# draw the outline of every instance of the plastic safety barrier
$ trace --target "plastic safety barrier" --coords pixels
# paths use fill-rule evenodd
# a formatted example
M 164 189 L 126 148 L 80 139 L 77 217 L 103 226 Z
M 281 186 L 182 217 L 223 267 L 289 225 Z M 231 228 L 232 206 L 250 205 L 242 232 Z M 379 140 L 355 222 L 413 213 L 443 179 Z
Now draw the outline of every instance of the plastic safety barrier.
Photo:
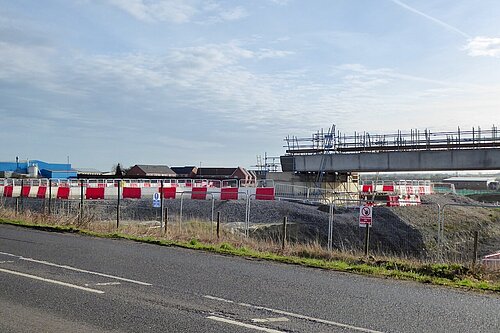
M 370 193 L 373 192 L 373 185 L 363 185 L 362 188 L 362 192 L 366 193 Z
M 164 187 L 163 190 L 163 198 L 166 199 L 175 199 L 176 197 L 176 187 Z
M 123 199 L 141 199 L 141 188 L 135 187 L 124 187 L 123 190 Z
M 256 188 L 256 194 L 255 196 L 256 200 L 274 200 L 275 198 L 275 191 L 274 187 L 263 187 L 261 188 Z
M 30 192 L 31 190 L 31 186 L 22 186 L 21 192 L 21 196 L 24 197 L 29 197 Z
M 57 193 L 56 197 L 59 199 L 69 199 L 70 189 L 69 187 L 58 187 L 57 189 Z
M 394 190 L 394 185 L 383 185 L 382 187 L 382 191 L 385 192 L 394 192 L 395 188 Z
M 394 195 L 394 196 L 389 195 L 387 198 L 387 206 L 389 207 L 400 206 L 399 201 L 399 197 L 398 195 Z
M 191 199 L 196 200 L 206 200 L 207 192 L 207 188 L 205 187 L 194 187 L 192 188 Z
M 86 191 L 85 195 L 86 199 L 91 199 L 89 200 L 96 199 L 104 199 L 105 189 L 104 187 L 97 187 L 95 188 L 87 188 Z
M 6 197 L 12 197 L 13 191 L 13 186 L 6 186 L 5 185 L 4 190 L 3 196 Z
M 40 186 L 37 191 L 37 195 L 36 196 L 37 198 L 41 198 L 41 199 L 46 197 L 47 187 L 45 186 Z
M 238 188 L 234 187 L 230 187 L 232 188 L 222 188 L 221 190 L 221 194 L 220 196 L 221 200 L 238 200 Z

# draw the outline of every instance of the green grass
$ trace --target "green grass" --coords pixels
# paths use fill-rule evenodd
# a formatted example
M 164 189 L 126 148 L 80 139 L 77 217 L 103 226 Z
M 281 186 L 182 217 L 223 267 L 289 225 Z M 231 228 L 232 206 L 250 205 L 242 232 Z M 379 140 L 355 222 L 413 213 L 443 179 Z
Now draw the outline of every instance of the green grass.
M 245 247 L 237 247 L 226 242 L 215 244 L 206 244 L 195 238 L 188 241 L 179 241 L 162 239 L 146 236 L 140 236 L 115 232 L 98 232 L 77 228 L 73 226 L 49 225 L 34 224 L 21 221 L 13 221 L 0 218 L 0 223 L 46 231 L 61 232 L 67 232 L 96 237 L 122 239 L 164 246 L 175 246 L 190 249 L 263 260 L 267 260 L 316 268 L 366 275 L 403 280 L 409 280 L 423 283 L 460 288 L 478 291 L 500 292 L 500 283 L 482 280 L 472 275 L 469 269 L 462 265 L 454 264 L 417 264 L 412 262 L 398 261 L 378 261 L 361 258 L 353 262 L 344 260 L 326 259 L 285 255 L 279 253 L 260 251 Z

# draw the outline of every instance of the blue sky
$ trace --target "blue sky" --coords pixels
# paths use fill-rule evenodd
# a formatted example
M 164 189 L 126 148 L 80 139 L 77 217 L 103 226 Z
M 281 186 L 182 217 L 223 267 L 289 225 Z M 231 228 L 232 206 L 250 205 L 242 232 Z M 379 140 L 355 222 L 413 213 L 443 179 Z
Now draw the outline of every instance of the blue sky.
M 225 166 L 252 166 L 260 154 L 280 155 L 284 153 L 283 138 L 288 135 L 304 137 L 335 124 L 339 130 L 348 134 L 361 131 L 381 133 L 414 128 L 441 130 L 499 125 L 500 115 L 500 2 L 495 0 L 470 1 L 452 0 L 417 1 L 413 0 L 248 0 L 244 1 L 160 0 L 0 0 L 0 116 L 2 127 L 0 160 L 11 161 L 16 157 L 65 163 L 68 155 L 73 166 L 109 170 L 117 161 L 123 165 L 146 164 Z

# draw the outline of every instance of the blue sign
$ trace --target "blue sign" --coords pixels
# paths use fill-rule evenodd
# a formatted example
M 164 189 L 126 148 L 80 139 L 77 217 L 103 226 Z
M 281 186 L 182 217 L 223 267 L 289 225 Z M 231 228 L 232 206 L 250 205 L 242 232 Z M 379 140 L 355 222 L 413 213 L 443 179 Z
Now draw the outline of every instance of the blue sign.
M 154 193 L 153 198 L 153 207 L 156 208 L 160 208 L 161 206 L 161 202 L 160 193 L 156 192 L 158 193 Z

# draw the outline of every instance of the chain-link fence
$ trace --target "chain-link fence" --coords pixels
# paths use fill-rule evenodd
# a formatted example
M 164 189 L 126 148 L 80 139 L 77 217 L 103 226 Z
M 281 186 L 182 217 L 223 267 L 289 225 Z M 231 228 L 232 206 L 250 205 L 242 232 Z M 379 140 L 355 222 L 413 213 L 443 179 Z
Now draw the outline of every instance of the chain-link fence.
M 0 207 L 16 214 L 43 214 L 46 221 L 53 220 L 81 226 L 90 223 L 99 223 L 111 228 L 135 225 L 145 225 L 151 228 L 164 228 L 174 232 L 192 232 L 194 237 L 200 232 L 191 226 L 196 223 L 203 228 L 209 236 L 215 237 L 217 219 L 225 233 L 278 244 L 285 240 L 288 245 L 315 244 L 323 248 L 362 255 L 368 248 L 368 254 L 414 258 L 423 260 L 468 263 L 499 250 L 500 246 L 500 207 L 454 197 L 439 195 L 430 196 L 419 205 L 402 207 L 373 206 L 373 223 L 369 230 L 360 226 L 359 217 L 360 205 L 367 202 L 352 199 L 334 200 L 331 204 L 309 200 L 307 204 L 263 197 L 257 200 L 255 195 L 240 195 L 238 200 L 219 200 L 208 194 L 204 200 L 192 200 L 189 192 L 176 199 L 163 199 L 160 207 L 153 207 L 151 199 L 106 199 L 102 200 L 70 199 L 43 199 L 24 197 L 0 197 Z

